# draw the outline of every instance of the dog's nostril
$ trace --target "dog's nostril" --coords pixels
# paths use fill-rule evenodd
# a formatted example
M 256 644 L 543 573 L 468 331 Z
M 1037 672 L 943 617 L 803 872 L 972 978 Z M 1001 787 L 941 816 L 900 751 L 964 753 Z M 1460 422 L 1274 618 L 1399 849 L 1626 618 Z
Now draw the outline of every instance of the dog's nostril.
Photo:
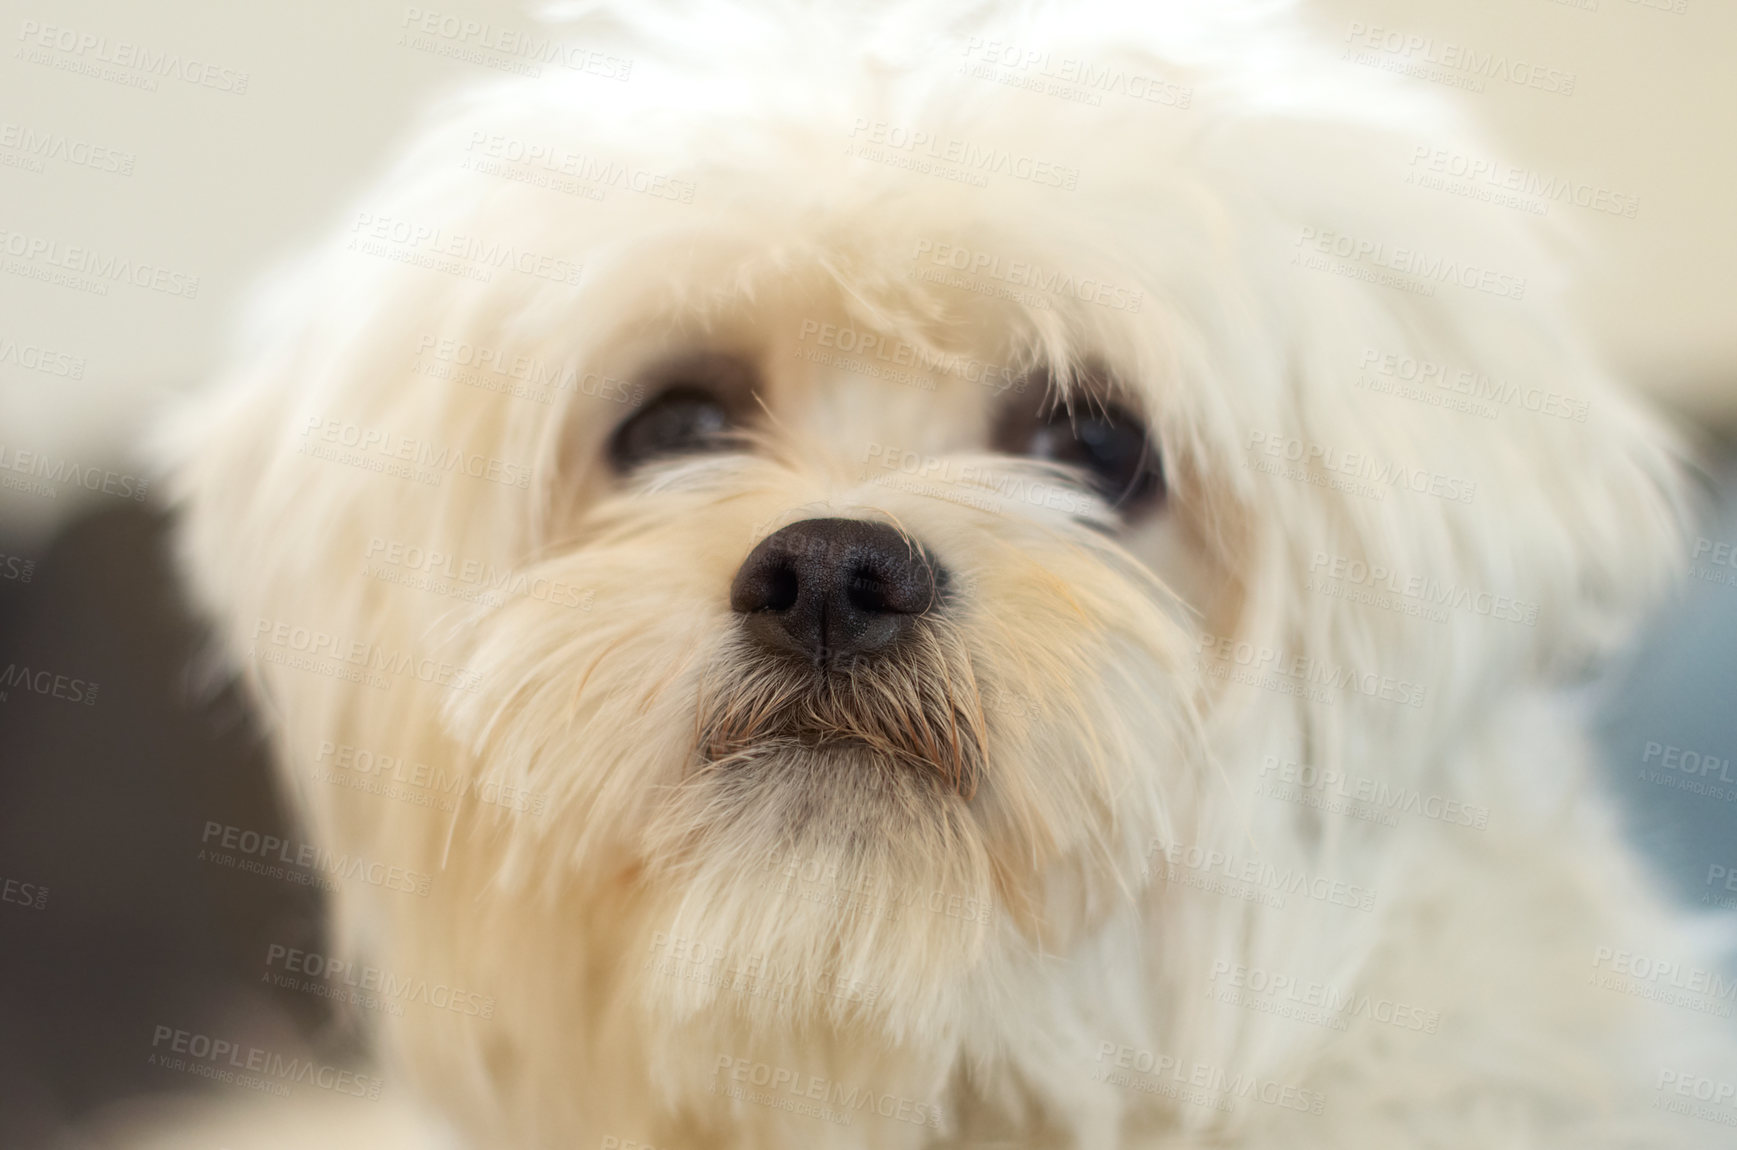
M 795 570 L 787 566 L 780 566 L 768 572 L 763 606 L 757 609 L 765 610 L 782 611 L 787 610 L 795 605 L 799 594 L 798 576 Z
M 848 584 L 847 595 L 851 605 L 862 611 L 874 613 L 892 610 L 888 603 L 881 580 L 875 573 L 865 568 L 858 568 L 851 576 Z
M 845 519 L 816 519 L 789 525 L 761 542 L 742 565 L 731 588 L 731 608 L 745 616 L 744 628 L 764 646 L 800 655 L 818 664 L 889 648 L 916 629 L 916 618 L 933 608 L 946 577 L 915 542 L 888 525 Z

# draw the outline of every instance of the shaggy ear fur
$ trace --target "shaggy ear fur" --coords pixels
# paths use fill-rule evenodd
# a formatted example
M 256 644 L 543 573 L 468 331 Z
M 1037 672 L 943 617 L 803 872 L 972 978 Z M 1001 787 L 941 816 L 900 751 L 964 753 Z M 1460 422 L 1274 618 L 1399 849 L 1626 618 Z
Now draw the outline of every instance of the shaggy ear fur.
M 1402 185 L 1386 196 L 1357 193 L 1389 183 L 1416 149 L 1415 142 L 1372 131 L 1350 147 L 1323 125 L 1274 124 L 1239 145 L 1262 162 L 1260 177 L 1281 216 L 1275 222 L 1285 267 L 1269 269 L 1268 330 L 1278 330 L 1295 406 L 1284 419 L 1250 424 L 1237 462 L 1254 478 L 1272 524 L 1288 538 L 1280 566 L 1293 586 L 1320 588 L 1354 560 L 1388 572 L 1387 585 L 1343 579 L 1342 586 L 1437 609 L 1425 615 L 1333 607 L 1318 593 L 1299 597 L 1313 608 L 1282 623 L 1288 642 L 1329 640 L 1327 615 L 1364 621 L 1369 634 L 1336 636 L 1342 655 L 1364 660 L 1380 651 L 1419 651 L 1425 663 L 1407 668 L 1442 695 L 1440 715 L 1451 723 L 1460 706 L 1483 706 L 1518 683 L 1575 678 L 1622 640 L 1679 568 L 1680 467 L 1673 435 L 1609 380 L 1566 315 L 1554 256 L 1530 219 Z M 1447 135 L 1463 152 L 1486 153 L 1473 137 Z M 1289 147 L 1260 146 L 1283 129 Z M 1416 625 L 1445 612 L 1447 624 Z

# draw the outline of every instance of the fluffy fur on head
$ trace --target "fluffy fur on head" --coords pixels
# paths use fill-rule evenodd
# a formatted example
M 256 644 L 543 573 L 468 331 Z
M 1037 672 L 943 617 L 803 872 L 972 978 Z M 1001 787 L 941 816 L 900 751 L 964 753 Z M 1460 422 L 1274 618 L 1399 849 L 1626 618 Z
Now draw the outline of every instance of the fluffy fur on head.
M 584 65 L 489 85 L 443 108 L 331 239 L 282 281 L 234 378 L 176 427 L 186 571 L 261 704 L 309 831 L 337 850 L 431 876 L 425 896 L 354 881 L 333 899 L 338 938 L 383 968 L 485 993 L 489 1017 L 415 1008 L 382 1021 L 380 1055 L 475 1147 L 1165 1146 L 1558 1147 L 1706 1144 L 1722 1130 L 1653 1108 L 1660 1065 L 1719 1067 L 1729 1036 L 1587 982 L 1593 953 L 1673 930 L 1587 789 L 1589 759 L 1558 693 L 1627 630 L 1664 583 L 1675 540 L 1674 466 L 1666 436 L 1605 379 L 1558 311 L 1550 255 L 1522 220 L 1402 183 L 1415 141 L 1466 138 L 1443 107 L 1303 36 L 1278 4 L 605 5 L 549 29 Z M 898 655 L 821 675 L 762 649 L 731 605 L 732 580 L 763 539 L 816 518 L 888 525 L 947 574 Z M 1136 413 L 1161 492 L 1115 507 L 1063 459 L 1027 451 L 1108 410 Z M 624 428 L 675 386 L 708 388 L 735 428 L 701 453 L 623 460 Z M 1359 384 L 1395 361 L 1468 372 L 1557 397 L 1555 415 L 1517 402 L 1487 417 Z M 1432 815 L 1388 827 L 1273 788 L 1297 771 L 1486 812 L 1481 827 Z M 1319 1025 L 1222 994 L 1230 970 L 1261 971 L 1431 1023 L 1349 1014 Z M 1344 573 L 1369 568 L 1469 594 L 1437 612 L 1369 600 Z M 374 794 L 343 784 L 346 753 L 427 765 L 418 793 Z

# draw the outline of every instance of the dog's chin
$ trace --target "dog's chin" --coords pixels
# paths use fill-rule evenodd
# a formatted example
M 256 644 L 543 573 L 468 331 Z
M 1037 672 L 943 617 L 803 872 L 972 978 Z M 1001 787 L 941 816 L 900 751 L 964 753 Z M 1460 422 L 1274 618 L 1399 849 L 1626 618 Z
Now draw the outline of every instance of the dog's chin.
M 656 906 L 647 921 L 655 932 L 644 997 L 654 1014 L 684 1029 L 717 1025 L 735 1034 L 804 1026 L 874 1030 L 895 1041 L 951 1025 L 962 982 L 981 966 L 995 916 L 990 858 L 944 762 L 926 763 L 861 737 L 791 729 L 735 745 L 728 757 L 704 767 L 685 782 L 649 828 L 647 877 Z

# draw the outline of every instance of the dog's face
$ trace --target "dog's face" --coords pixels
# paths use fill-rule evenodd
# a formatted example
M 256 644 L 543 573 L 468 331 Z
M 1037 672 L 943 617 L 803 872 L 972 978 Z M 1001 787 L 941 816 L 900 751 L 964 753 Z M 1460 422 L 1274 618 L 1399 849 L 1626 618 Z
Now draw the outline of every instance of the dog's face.
M 584 590 L 589 611 L 527 596 L 476 615 L 464 640 L 478 688 L 449 702 L 444 724 L 477 765 L 530 792 L 548 792 L 559 815 L 541 835 L 514 834 L 504 848 L 569 859 L 603 886 L 633 882 L 650 930 L 737 967 L 819 969 L 878 991 L 874 999 L 802 998 L 796 1012 L 861 1017 L 905 1035 L 958 1020 L 962 986 L 994 969 L 998 949 L 1064 950 L 1143 885 L 1147 852 L 1193 809 L 1203 767 L 1191 611 L 1171 585 L 1191 586 L 1209 608 L 1235 598 L 1211 589 L 1231 574 L 1190 507 L 1185 468 L 1167 460 L 1148 388 L 1099 348 L 1051 360 L 1018 313 L 975 308 L 939 293 L 900 299 L 911 321 L 868 327 L 816 270 L 792 269 L 705 326 L 642 325 L 655 336 L 605 357 L 599 375 L 624 381 L 630 402 L 578 395 L 554 449 L 571 497 L 551 502 L 531 579 Z M 649 988 L 680 1016 L 711 1004 L 715 986 L 665 978 Z M 791 1014 L 792 1003 L 746 999 L 730 1009 Z M 430 600 L 427 625 L 449 606 Z
M 1396 137 L 1288 74 L 1253 79 L 1197 57 L 1170 61 L 1152 29 L 1082 30 L 1088 51 L 1199 84 L 1193 107 L 1089 105 L 1031 95 L 936 59 L 899 72 L 803 42 L 766 77 L 718 93 L 672 65 L 630 92 L 534 84 L 490 94 L 440 122 L 308 271 L 274 322 L 277 339 L 202 422 L 182 476 L 194 576 L 271 707 L 287 768 L 300 774 L 333 742 L 436 762 L 478 785 L 537 796 L 540 819 L 473 802 L 449 816 L 309 782 L 301 790 L 316 829 L 376 856 L 438 873 L 428 905 L 383 904 L 386 938 L 410 936 L 494 988 L 535 983 L 501 1014 L 502 1049 L 537 1031 L 583 1046 L 585 1025 L 621 987 L 661 1026 L 708 1014 L 768 1029 L 861 1026 L 897 1043 L 982 1026 L 1045 955 L 1065 955 L 1113 917 L 1155 924 L 1137 963 L 1161 962 L 1166 894 L 1151 865 L 1155 843 L 1242 844 L 1322 865 L 1322 838 L 1306 816 L 1248 808 L 1245 785 L 1262 754 L 1414 772 L 1500 693 L 1540 681 L 1610 638 L 1653 581 L 1658 553 L 1629 536 L 1661 529 L 1666 467 L 1657 435 L 1600 382 L 1546 305 L 1482 299 L 1451 282 L 1430 297 L 1298 264 L 1332 227 L 1403 235 L 1460 260 L 1536 258 L 1535 248 L 1449 202 L 1420 217 L 1371 160 Z M 1545 605 L 1534 627 L 1423 620 L 1319 593 L 1310 577 L 1351 562 Z M 1478 371 L 1587 400 L 1575 422 L 1516 408 L 1493 421 L 1372 392 L 1355 382 L 1391 357 Z M 633 975 L 659 938 L 739 968 L 823 970 L 875 993 L 781 998 L 722 994 L 716 982 Z M 564 195 L 532 158 L 615 162 L 624 178 L 598 197 Z M 950 156 L 988 156 L 981 181 L 922 171 L 905 146 L 918 129 Z M 362 648 L 378 683 L 306 664 L 302 635 L 320 657 Z M 399 654 L 452 673 L 392 672 Z

